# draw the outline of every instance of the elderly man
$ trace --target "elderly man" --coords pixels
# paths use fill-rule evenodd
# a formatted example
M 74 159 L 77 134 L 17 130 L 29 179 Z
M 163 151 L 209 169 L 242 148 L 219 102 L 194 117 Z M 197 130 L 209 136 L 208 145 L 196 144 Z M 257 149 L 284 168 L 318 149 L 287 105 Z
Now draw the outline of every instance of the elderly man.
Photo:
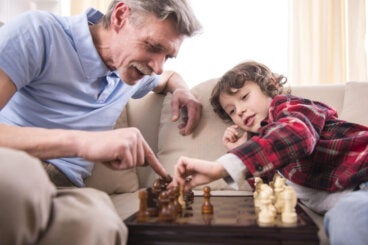
M 5 148 L 0 150 L 0 189 L 1 203 L 0 240 L 7 244 L 123 244 L 126 240 L 125 226 L 119 218 L 106 194 L 91 189 L 74 187 L 83 187 L 85 178 L 91 174 L 94 162 L 100 162 L 113 169 L 120 170 L 148 164 L 162 177 L 167 177 L 166 171 L 159 162 L 137 128 L 113 129 L 114 124 L 129 99 L 142 97 L 150 91 L 173 94 L 173 121 L 179 120 L 180 109 L 188 113 L 178 128 L 182 135 L 189 135 L 200 120 L 201 104 L 189 91 L 182 78 L 174 72 L 165 72 L 162 67 L 166 60 L 176 56 L 184 39 L 193 35 L 201 28 L 186 0 L 126 0 L 112 2 L 105 16 L 92 8 L 79 16 L 63 17 L 40 11 L 31 11 L 21 15 L 0 28 L 0 146 Z M 43 161 L 43 169 L 39 159 Z

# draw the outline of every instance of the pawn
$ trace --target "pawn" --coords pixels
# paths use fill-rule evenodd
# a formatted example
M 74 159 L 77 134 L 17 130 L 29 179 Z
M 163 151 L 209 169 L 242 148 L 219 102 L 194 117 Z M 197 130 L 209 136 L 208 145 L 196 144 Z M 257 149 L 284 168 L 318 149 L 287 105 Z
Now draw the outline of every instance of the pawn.
M 150 217 L 150 214 L 147 207 L 147 198 L 148 196 L 147 191 L 140 191 L 139 193 L 139 197 L 140 203 L 139 210 L 137 214 L 137 221 L 140 222 L 148 222 Z
M 165 222 L 170 222 L 174 221 L 176 217 L 175 216 L 171 211 L 168 206 L 169 202 L 169 197 L 167 191 L 162 191 L 159 196 L 160 207 L 161 207 L 159 211 L 158 218 L 159 221 L 162 222 L 167 223 Z
M 282 221 L 283 223 L 292 224 L 296 223 L 297 221 L 297 216 L 296 212 L 295 207 L 297 203 L 297 198 L 295 190 L 292 187 L 288 186 L 287 186 L 283 192 L 282 195 L 282 197 L 284 201 L 284 205 L 283 210 L 281 215 Z
M 168 208 L 172 214 L 172 215 L 176 217 L 178 213 L 177 211 L 177 207 L 175 202 L 175 198 L 176 198 L 175 192 L 173 188 L 167 190 L 169 202 L 168 204 Z
M 210 190 L 211 190 L 209 186 L 207 186 L 203 188 L 204 194 L 204 202 L 202 206 L 202 214 L 213 214 L 214 210 L 213 206 L 210 202 Z

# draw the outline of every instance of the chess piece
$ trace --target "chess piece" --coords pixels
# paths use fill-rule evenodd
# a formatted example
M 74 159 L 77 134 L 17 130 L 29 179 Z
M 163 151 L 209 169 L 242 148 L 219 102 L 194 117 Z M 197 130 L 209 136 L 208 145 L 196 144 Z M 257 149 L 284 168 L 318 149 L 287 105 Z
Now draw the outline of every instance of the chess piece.
M 158 213 L 157 202 L 157 194 L 154 193 L 152 188 L 151 187 L 147 187 L 149 188 L 146 188 L 147 194 L 147 209 L 150 215 L 150 217 L 157 217 Z
M 184 199 L 184 187 L 182 184 L 179 188 L 179 194 L 178 201 L 181 206 L 182 212 L 182 216 L 186 215 L 185 214 L 186 207 L 186 203 Z
M 172 182 L 173 179 L 169 173 L 165 178 L 165 182 L 168 184 Z
M 175 196 L 174 201 L 174 202 L 176 209 L 177 214 L 180 216 L 183 214 L 182 207 L 182 206 L 179 202 L 179 194 L 180 196 L 179 190 L 180 192 L 179 186 L 174 186 L 173 188 L 174 198 Z
M 273 195 L 273 191 L 271 187 L 270 187 L 266 184 L 262 184 L 261 186 L 261 190 L 259 194 L 259 200 L 260 210 L 258 214 L 257 221 L 261 224 L 273 224 L 275 219 L 276 210 L 274 208 L 272 204 Z
M 257 213 L 257 210 L 258 212 L 260 206 L 259 203 L 259 198 L 260 188 L 263 183 L 263 181 L 260 177 L 256 177 L 254 178 L 255 184 L 254 183 L 255 187 L 255 190 L 253 194 L 254 201 L 254 205 Z
M 210 188 L 209 186 L 205 186 L 203 190 L 204 192 L 204 202 L 202 206 L 202 214 L 213 214 L 214 210 L 213 206 L 210 202 Z
M 159 196 L 160 207 L 158 217 L 158 221 L 166 223 L 167 222 L 171 222 L 175 220 L 175 216 L 169 208 L 168 206 L 169 202 L 169 198 L 168 193 L 167 191 L 162 191 Z
M 168 208 L 174 217 L 178 216 L 177 215 L 177 208 L 175 202 L 175 193 L 173 188 L 172 188 L 168 190 L 167 190 L 169 202 L 168 204 Z
M 137 215 L 137 221 L 140 222 L 144 222 L 144 223 L 149 221 L 150 215 L 150 214 L 147 208 L 147 200 L 148 194 L 147 196 L 147 191 L 140 191 L 139 194 L 140 205 L 139 208 Z
M 194 202 L 194 193 L 191 189 L 187 191 L 185 191 L 183 196 L 187 206 L 188 206 Z
M 282 177 L 279 175 L 278 174 L 274 179 L 274 189 L 275 201 L 274 205 L 278 214 L 282 213 L 284 205 L 284 200 L 281 196 L 285 188 L 285 185 L 286 179 Z
M 284 191 L 282 192 L 282 196 L 284 203 L 284 205 L 283 210 L 281 216 L 282 223 L 293 224 L 297 222 L 297 215 L 295 209 L 296 204 L 297 202 L 297 198 L 295 190 L 291 187 L 290 186 L 286 186 Z

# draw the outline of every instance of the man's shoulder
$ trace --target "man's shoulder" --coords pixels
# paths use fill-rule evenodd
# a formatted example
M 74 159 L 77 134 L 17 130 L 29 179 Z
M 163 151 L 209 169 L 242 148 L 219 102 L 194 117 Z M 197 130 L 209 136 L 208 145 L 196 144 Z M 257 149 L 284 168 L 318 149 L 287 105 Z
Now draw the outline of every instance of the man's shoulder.
M 29 10 L 19 15 L 19 19 L 28 22 L 24 24 L 31 24 L 36 25 L 42 23 L 50 23 L 50 21 L 54 20 L 56 15 L 50 12 L 39 10 Z

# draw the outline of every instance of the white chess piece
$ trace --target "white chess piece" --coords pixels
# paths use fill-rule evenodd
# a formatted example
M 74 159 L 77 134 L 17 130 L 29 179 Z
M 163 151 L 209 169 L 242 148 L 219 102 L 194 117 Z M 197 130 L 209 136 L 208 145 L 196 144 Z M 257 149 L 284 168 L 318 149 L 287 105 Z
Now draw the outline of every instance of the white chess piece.
M 259 203 L 260 211 L 258 214 L 258 222 L 262 224 L 271 224 L 274 222 L 275 216 L 275 208 L 274 208 L 272 203 L 273 195 L 273 191 L 271 187 L 270 187 L 266 184 L 261 184 L 260 188 L 259 199 Z
M 260 206 L 259 203 L 259 196 L 261 189 L 261 185 L 263 184 L 263 180 L 259 177 L 255 177 L 254 179 L 255 183 L 255 190 L 253 194 L 254 202 L 254 204 L 256 211 L 258 210 Z
M 284 191 L 282 193 L 282 197 L 284 201 L 284 205 L 282 214 L 281 215 L 281 219 L 283 223 L 285 223 L 292 224 L 297 222 L 297 215 L 295 209 L 295 207 L 297 203 L 297 196 L 295 191 L 292 187 L 288 186 L 286 186 Z
M 282 197 L 281 198 L 282 193 L 285 189 L 285 185 L 286 179 L 278 175 L 277 176 L 274 180 L 274 189 L 275 201 L 274 205 L 276 209 L 277 213 L 281 214 L 280 213 L 284 210 L 282 210 L 284 206 L 284 201 Z

